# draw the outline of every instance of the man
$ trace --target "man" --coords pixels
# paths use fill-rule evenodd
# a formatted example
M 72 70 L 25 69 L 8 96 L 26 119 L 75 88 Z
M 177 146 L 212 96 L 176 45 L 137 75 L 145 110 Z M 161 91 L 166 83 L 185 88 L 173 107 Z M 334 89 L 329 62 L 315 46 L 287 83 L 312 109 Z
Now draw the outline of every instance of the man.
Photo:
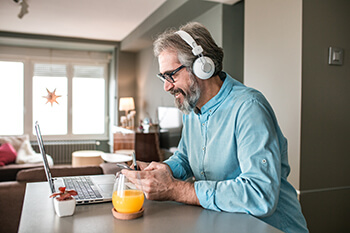
M 247 213 L 257 217 L 285 232 L 308 232 L 305 219 L 302 214 L 295 190 L 287 181 L 287 177 L 290 171 L 287 155 L 287 142 L 280 129 L 273 111 L 270 105 L 261 93 L 238 82 L 222 71 L 223 50 L 218 47 L 205 27 L 198 23 L 189 23 L 176 32 L 170 30 L 160 35 L 154 43 L 154 52 L 159 62 L 160 73 L 158 77 L 164 81 L 164 89 L 174 96 L 176 106 L 184 113 L 182 137 L 177 150 L 170 158 L 163 163 L 147 163 L 139 162 L 140 171 L 136 172 L 124 170 L 122 172 L 133 181 L 140 175 L 146 198 L 152 200 L 171 200 L 194 205 L 200 205 L 204 208 L 219 211 Z M 186 182 L 191 177 L 195 178 L 195 182 Z

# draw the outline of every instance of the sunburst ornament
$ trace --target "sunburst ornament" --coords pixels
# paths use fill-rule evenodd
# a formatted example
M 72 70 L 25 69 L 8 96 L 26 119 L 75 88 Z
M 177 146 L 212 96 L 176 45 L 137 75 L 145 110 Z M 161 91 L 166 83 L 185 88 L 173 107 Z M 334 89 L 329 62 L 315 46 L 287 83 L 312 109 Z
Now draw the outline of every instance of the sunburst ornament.
M 46 104 L 50 102 L 52 107 L 53 105 L 53 104 L 55 101 L 58 105 L 59 104 L 56 99 L 59 97 L 61 97 L 61 95 L 57 96 L 55 93 L 56 89 L 55 88 L 53 92 L 50 92 L 46 87 L 46 89 L 48 93 L 48 94 L 49 95 L 45 96 L 42 97 L 47 99 L 47 100 Z

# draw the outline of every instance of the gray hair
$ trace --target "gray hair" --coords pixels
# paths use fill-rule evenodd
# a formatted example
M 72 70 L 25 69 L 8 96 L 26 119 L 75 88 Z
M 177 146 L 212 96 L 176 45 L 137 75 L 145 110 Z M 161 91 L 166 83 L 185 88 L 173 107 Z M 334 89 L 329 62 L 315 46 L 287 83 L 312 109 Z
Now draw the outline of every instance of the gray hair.
M 177 53 L 179 62 L 192 72 L 192 63 L 196 60 L 197 56 L 193 55 L 191 46 L 186 43 L 179 35 L 175 33 L 178 30 L 171 28 L 160 34 L 153 44 L 154 48 L 154 54 L 157 58 L 163 50 L 172 50 Z M 223 49 L 218 46 L 213 39 L 210 33 L 202 24 L 195 22 L 190 22 L 185 25 L 180 27 L 179 30 L 185 31 L 191 35 L 198 45 L 202 46 L 203 50 L 203 55 L 208 57 L 212 59 L 215 65 L 215 71 L 213 75 L 214 76 L 218 74 L 222 71 Z

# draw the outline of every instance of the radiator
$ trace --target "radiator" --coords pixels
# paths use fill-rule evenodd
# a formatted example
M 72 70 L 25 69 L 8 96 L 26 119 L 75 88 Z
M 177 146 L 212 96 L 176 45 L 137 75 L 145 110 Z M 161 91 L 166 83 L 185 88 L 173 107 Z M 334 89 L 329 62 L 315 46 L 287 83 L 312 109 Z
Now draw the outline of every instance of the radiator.
M 72 160 L 72 152 L 80 150 L 96 150 L 96 148 L 99 143 L 99 141 L 91 140 L 88 141 L 86 140 L 82 141 L 47 141 L 44 145 L 46 153 L 52 157 L 54 161 L 54 164 L 71 164 Z M 39 147 L 37 142 L 31 142 L 31 144 L 34 150 L 38 153 L 40 153 Z

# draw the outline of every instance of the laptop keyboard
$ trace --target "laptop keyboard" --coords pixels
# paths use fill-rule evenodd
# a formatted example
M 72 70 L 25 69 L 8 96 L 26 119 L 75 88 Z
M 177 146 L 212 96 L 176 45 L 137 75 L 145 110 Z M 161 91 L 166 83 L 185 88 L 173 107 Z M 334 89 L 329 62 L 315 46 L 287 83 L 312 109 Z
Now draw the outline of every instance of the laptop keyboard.
M 74 189 L 78 194 L 78 195 L 74 197 L 78 200 L 102 198 L 102 196 L 91 180 L 91 178 L 86 176 L 87 177 L 84 176 L 80 177 L 65 177 L 64 180 L 67 190 L 69 190 Z

